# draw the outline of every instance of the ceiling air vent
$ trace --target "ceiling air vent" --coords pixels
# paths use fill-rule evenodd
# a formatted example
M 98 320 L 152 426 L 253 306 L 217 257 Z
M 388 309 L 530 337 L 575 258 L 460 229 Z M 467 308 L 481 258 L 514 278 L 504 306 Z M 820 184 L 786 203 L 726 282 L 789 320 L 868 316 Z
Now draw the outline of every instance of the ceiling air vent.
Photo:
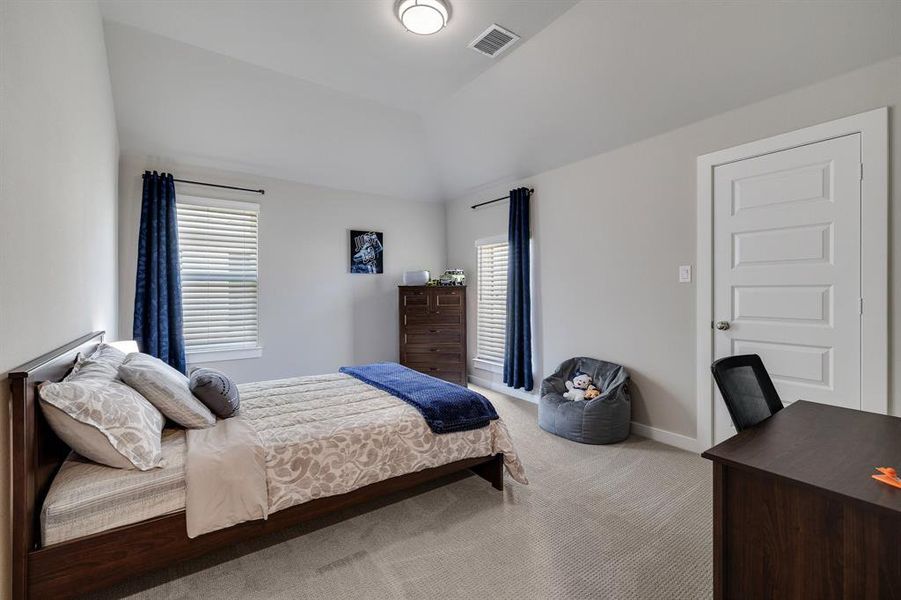
M 520 37 L 510 31 L 503 28 L 496 24 L 493 24 L 473 40 L 468 46 L 473 49 L 489 57 L 495 57 L 513 45 Z

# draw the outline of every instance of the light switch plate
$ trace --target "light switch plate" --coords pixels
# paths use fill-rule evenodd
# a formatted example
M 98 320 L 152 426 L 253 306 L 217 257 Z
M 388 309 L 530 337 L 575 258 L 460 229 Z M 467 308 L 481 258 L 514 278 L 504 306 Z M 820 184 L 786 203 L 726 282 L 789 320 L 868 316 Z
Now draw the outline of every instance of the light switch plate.
M 687 283 L 691 282 L 692 278 L 692 269 L 691 265 L 680 265 L 679 268 L 679 283 Z

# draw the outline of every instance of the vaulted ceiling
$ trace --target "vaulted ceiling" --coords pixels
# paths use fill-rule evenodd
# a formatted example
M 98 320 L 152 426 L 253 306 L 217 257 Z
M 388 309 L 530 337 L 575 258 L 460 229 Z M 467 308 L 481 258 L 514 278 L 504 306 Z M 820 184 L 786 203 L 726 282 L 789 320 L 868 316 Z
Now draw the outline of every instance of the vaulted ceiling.
M 893 0 L 800 3 L 679 1 L 453 0 L 449 27 L 432 37 L 407 34 L 393 15 L 393 0 L 297 1 L 201 1 L 102 0 L 121 150 L 333 187 L 422 200 L 443 200 L 490 181 L 523 177 L 629 143 L 901 53 L 901 3 Z M 466 43 L 494 22 L 523 36 L 519 44 L 495 60 L 466 48 Z

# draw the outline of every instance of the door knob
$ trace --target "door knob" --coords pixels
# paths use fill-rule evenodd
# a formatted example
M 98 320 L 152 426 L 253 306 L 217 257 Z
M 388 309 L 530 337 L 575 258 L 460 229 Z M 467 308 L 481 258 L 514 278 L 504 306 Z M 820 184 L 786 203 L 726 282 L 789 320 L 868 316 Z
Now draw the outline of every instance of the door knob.
M 714 325 L 714 326 L 717 330 L 724 331 L 729 329 L 731 324 L 727 321 L 717 321 Z

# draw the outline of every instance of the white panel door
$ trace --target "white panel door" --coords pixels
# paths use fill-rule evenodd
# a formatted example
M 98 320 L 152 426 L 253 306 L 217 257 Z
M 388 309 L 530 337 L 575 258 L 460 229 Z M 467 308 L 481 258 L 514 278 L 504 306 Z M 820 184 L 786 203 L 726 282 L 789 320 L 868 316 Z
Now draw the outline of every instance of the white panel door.
M 739 354 L 760 354 L 785 406 L 799 399 L 860 409 L 860 134 L 854 134 L 718 166 L 714 170 L 714 349 L 716 358 Z M 714 409 L 714 432 L 717 443 L 735 433 L 730 419 L 717 390 Z

